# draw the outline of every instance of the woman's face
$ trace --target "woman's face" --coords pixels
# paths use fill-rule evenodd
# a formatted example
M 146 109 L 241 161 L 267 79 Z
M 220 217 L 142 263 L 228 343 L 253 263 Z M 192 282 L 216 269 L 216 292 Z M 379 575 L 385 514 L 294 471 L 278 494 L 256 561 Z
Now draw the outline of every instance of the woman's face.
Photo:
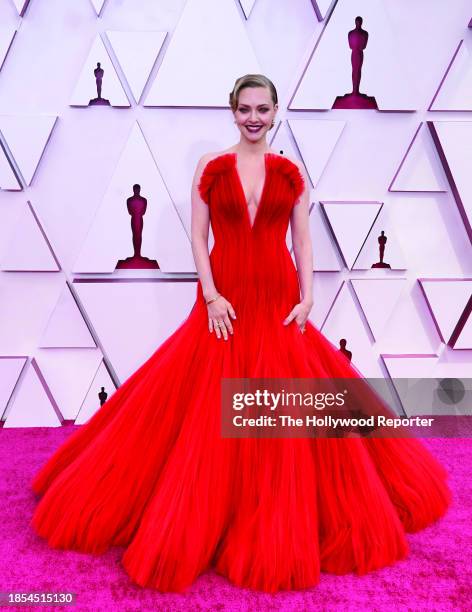
M 238 106 L 234 112 L 235 122 L 243 137 L 252 142 L 257 141 L 264 137 L 270 128 L 276 114 L 277 109 L 277 105 L 274 106 L 271 98 L 269 89 L 265 87 L 244 87 L 239 94 Z

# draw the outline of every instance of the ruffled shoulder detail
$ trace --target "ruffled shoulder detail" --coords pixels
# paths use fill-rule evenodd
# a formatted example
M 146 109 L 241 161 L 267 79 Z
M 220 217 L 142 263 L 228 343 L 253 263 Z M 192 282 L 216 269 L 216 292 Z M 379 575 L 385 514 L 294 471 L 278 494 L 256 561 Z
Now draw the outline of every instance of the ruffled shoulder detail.
M 287 158 L 277 154 L 273 154 L 273 160 L 274 166 L 288 178 L 293 190 L 295 203 L 304 191 L 305 183 L 304 178 L 296 164 Z
M 209 204 L 210 196 L 210 192 L 216 177 L 230 170 L 234 162 L 232 153 L 227 153 L 225 154 L 219 155 L 213 158 L 207 163 L 202 172 L 198 186 L 200 195 L 204 202 Z

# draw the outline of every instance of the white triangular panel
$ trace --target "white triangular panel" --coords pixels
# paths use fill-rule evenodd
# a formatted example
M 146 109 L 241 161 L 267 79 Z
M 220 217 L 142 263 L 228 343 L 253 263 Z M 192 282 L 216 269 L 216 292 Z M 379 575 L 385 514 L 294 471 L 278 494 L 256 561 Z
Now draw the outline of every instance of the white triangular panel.
M 379 362 L 363 322 L 361 313 L 355 303 L 346 283 L 344 283 L 330 312 L 321 330 L 324 335 L 338 348 L 341 339 L 347 339 L 346 348 L 352 352 L 352 364 L 361 372 L 364 377 L 383 377 Z
M 97 33 L 94 40 L 79 77 L 75 88 L 69 103 L 72 106 L 88 106 L 91 99 L 97 98 L 97 91 L 94 70 L 99 62 L 104 72 L 102 83 L 102 88 L 101 97 L 109 100 L 111 106 L 124 107 L 129 107 L 130 103 L 123 88 L 101 38 Z
M 363 245 L 383 204 L 376 202 L 365 203 L 359 202 L 321 202 L 336 240 L 337 244 L 344 259 L 346 266 L 351 269 Z
M 74 283 L 74 287 L 100 340 L 103 351 L 116 375 L 118 383 L 126 380 L 187 318 L 195 301 L 196 285 L 195 281 L 155 282 L 127 282 L 124 278 L 119 281 L 103 283 L 91 282 Z
M 100 350 L 74 349 L 39 349 L 35 357 L 47 384 L 65 420 L 74 420 L 78 413 L 89 388 L 90 383 L 96 372 L 102 357 Z
M 10 273 L 0 273 L 0 353 L 4 355 L 30 355 L 36 346 L 48 315 L 56 302 L 64 281 L 62 274 L 58 273 L 39 274 L 34 272 Z
M 251 45 L 234 0 L 187 0 L 178 23 L 150 91 L 145 101 L 145 106 L 229 107 L 228 93 L 233 87 L 236 76 L 251 73 L 261 73 L 262 69 Z
M 457 339 L 454 345 L 454 349 L 472 350 L 472 314 L 469 314 L 468 318 Z
M 312 1 L 316 3 L 317 11 L 317 12 L 323 21 L 324 20 L 328 12 L 328 11 L 333 3 L 333 0 L 314 0 Z
M 310 319 L 320 330 L 327 317 L 344 282 L 339 274 L 335 272 L 317 272 L 313 274 L 313 307 L 309 316 Z
M 340 271 L 343 267 L 342 261 L 331 235 L 330 229 L 325 217 L 322 213 L 320 204 L 316 202 L 309 216 L 310 231 L 313 247 L 313 263 L 315 271 Z
M 399 300 L 398 299 L 387 323 L 384 327 L 381 335 L 377 339 L 377 346 L 379 353 L 402 354 L 434 354 L 440 349 L 440 342 L 434 329 L 422 291 L 415 279 L 406 279 L 405 286 Z M 385 280 L 393 280 L 392 276 Z
M 472 294 L 472 280 L 468 279 L 444 279 L 434 279 L 430 280 L 426 279 L 420 279 L 420 281 L 432 312 L 444 342 L 449 342 L 452 334 Z
M 84 320 L 67 284 L 65 285 L 56 305 L 53 310 L 42 335 L 39 345 L 40 348 L 95 348 L 96 345 Z
M 380 339 L 387 324 L 401 296 L 405 286 L 405 279 L 398 278 L 382 279 L 366 279 L 351 279 L 351 282 L 373 335 L 376 340 Z
M 0 131 L 4 137 L 9 148 L 18 166 L 26 185 L 30 185 L 53 129 L 57 118 L 56 116 L 38 115 L 0 115 Z
M 0 418 L 3 413 L 10 399 L 12 393 L 17 383 L 22 370 L 26 362 L 26 357 L 0 357 Z
M 0 145 L 0 190 L 22 190 L 22 187 L 14 173 L 11 165 L 4 152 L 3 148 Z
M 0 269 L 7 271 L 13 271 L 24 272 L 29 271 L 44 272 L 59 271 L 60 269 L 50 246 L 42 231 L 37 219 L 28 202 L 28 205 L 23 206 L 20 214 L 15 226 L 12 231 L 10 240 L 5 249 L 1 254 L 0 265 Z
M 142 94 L 160 50 L 167 34 L 167 31 L 107 31 L 107 36 L 127 80 L 136 102 L 139 103 Z
M 288 122 L 281 122 L 276 117 L 274 127 L 270 133 L 274 132 L 269 140 L 271 148 L 279 154 L 289 158 L 296 159 L 300 157 L 299 151 L 296 144 L 288 128 Z
M 107 369 L 102 361 L 95 375 L 75 421 L 75 424 L 80 425 L 85 423 L 101 408 L 99 396 L 102 386 L 107 394 L 106 402 L 112 396 L 116 389 Z
M 417 94 L 405 68 L 405 59 L 395 37 L 395 26 L 387 16 L 383 4 L 377 0 L 357 0 L 354 11 L 351 2 L 338 2 L 312 56 L 289 108 L 305 110 L 316 109 L 331 109 L 336 98 L 352 91 L 352 76 L 351 53 L 348 42 L 348 32 L 355 28 L 355 17 L 359 14 L 363 19 L 362 27 L 369 33 L 369 39 L 364 54 L 360 87 L 361 93 L 375 97 L 379 110 L 415 110 L 417 105 Z
M 17 28 L 9 26 L 11 27 L 0 27 L 0 72 L 2 69 L 5 61 L 12 44 L 17 32 Z
M 107 0 L 91 0 L 91 3 L 95 11 L 97 16 L 100 16 L 102 10 L 106 1 Z
M 442 192 L 447 191 L 448 187 L 440 161 L 436 150 L 433 144 L 429 131 L 424 123 L 421 123 L 412 140 L 388 191 L 403 192 L 409 191 Z
M 113 272 L 119 260 L 133 255 L 132 235 L 130 224 L 130 216 L 127 209 L 127 199 L 133 195 L 133 184 L 138 183 L 141 187 L 141 196 L 147 199 L 147 210 L 143 217 L 144 222 L 141 255 L 155 259 L 163 272 L 193 272 L 195 268 L 190 242 L 139 126 L 137 122 L 133 125 L 128 141 L 120 158 L 104 198 L 90 229 L 79 257 L 74 267 L 74 272 Z M 109 229 L 112 221 L 113 231 Z
M 24 16 L 30 0 L 12 0 L 18 13 L 20 16 Z
M 239 4 L 240 4 L 246 19 L 249 19 L 250 14 L 255 4 L 256 0 L 239 0 Z
M 457 400 L 452 402 L 444 402 L 439 391 L 442 384 L 455 383 L 456 388 L 461 385 L 461 378 L 470 379 L 470 362 L 460 362 L 451 354 L 444 354 L 439 357 L 435 354 L 429 355 L 406 355 L 401 356 L 391 355 L 383 355 L 382 357 L 393 383 L 397 390 L 407 416 L 420 415 L 459 415 L 472 414 L 472 407 L 470 401 L 470 392 L 458 395 Z M 450 423 L 447 428 L 453 427 L 455 423 Z
M 440 111 L 472 111 L 472 42 L 461 41 L 446 72 L 446 74 L 432 103 L 429 110 Z
M 5 420 L 4 427 L 56 427 L 61 426 L 61 421 L 52 402 L 54 401 L 48 394 L 45 388 L 39 378 L 36 370 L 31 363 L 25 373 L 11 403 Z
M 288 124 L 292 132 L 302 156 L 306 167 L 315 188 L 318 184 L 320 178 L 340 138 L 346 123 L 345 121 L 327 120 L 314 120 L 289 120 Z
M 389 264 L 391 270 L 407 270 L 407 262 L 395 229 L 395 224 L 390 218 L 388 205 L 381 208 L 382 209 L 375 221 L 359 254 L 354 263 L 352 270 L 375 270 L 381 274 L 381 268 L 372 268 L 372 265 L 380 262 L 380 244 L 379 239 L 383 230 L 387 240 L 384 251 L 383 262 Z
M 472 184 L 471 175 L 472 153 L 472 121 L 434 121 L 433 128 L 439 141 L 438 145 L 440 154 L 443 158 L 443 162 L 450 171 L 453 179 L 454 195 L 465 227 L 472 242 Z

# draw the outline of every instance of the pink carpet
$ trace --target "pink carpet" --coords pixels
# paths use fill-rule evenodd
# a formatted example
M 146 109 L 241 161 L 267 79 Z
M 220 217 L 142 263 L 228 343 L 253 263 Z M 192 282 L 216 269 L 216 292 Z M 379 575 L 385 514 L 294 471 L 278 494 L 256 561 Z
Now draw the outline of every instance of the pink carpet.
M 360 577 L 355 575 L 335 576 L 322 573 L 319 586 L 303 591 L 283 592 L 271 595 L 234 587 L 225 579 L 210 571 L 201 576 L 185 594 L 165 594 L 133 585 L 120 564 L 122 548 L 114 548 L 100 556 L 48 549 L 46 542 L 33 532 L 28 524 L 37 500 L 28 485 L 34 473 L 52 452 L 78 426 L 67 426 L 60 428 L 0 429 L 0 458 L 3 471 L 0 500 L 4 535 L 0 545 L 0 558 L 2 570 L 0 592 L 23 591 L 71 592 L 77 594 L 77 609 L 84 610 L 295 610 L 394 610 L 398 611 L 417 610 L 470 610 L 472 599 L 472 488 L 471 484 L 472 456 L 472 439 L 424 439 L 425 443 L 450 472 L 450 484 L 454 498 L 449 513 L 437 523 L 417 534 L 408 534 L 410 549 L 409 557 L 391 566 Z M 62 609 L 43 606 L 35 609 Z

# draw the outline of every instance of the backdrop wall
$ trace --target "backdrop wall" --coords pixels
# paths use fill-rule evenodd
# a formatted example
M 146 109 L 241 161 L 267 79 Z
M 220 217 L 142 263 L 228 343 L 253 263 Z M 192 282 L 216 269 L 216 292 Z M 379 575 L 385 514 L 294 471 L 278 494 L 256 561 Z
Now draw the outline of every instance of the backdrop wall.
M 0 412 L 4 426 L 58 426 L 65 421 L 85 422 L 98 408 L 101 386 L 110 395 L 189 314 L 196 295 L 196 273 L 190 246 L 190 187 L 197 160 L 204 152 L 224 150 L 239 139 L 227 101 L 236 77 L 253 72 L 267 74 L 278 88 L 280 108 L 275 128 L 270 132 L 272 149 L 301 158 L 312 184 L 310 222 L 314 254 L 314 305 L 310 318 L 336 346 L 345 337 L 354 364 L 369 378 L 469 378 L 472 370 L 472 118 L 472 11 L 468 0 L 454 0 L 445 10 L 442 0 L 340 0 L 336 2 L 300 0 L 160 0 L 77 0 L 73 2 L 0 0 Z M 364 54 L 360 91 L 375 99 L 376 109 L 332 108 L 335 100 L 352 90 L 348 33 L 359 15 L 369 36 Z M 147 201 L 141 254 L 158 262 L 159 269 L 116 269 L 117 263 L 133 254 L 127 202 L 136 182 Z M 99 98 L 95 71 L 99 61 L 103 72 Z M 387 238 L 382 259 L 379 250 L 381 231 Z M 398 406 L 399 411 L 412 412 L 412 406 Z M 391 267 L 371 267 L 382 260 Z M 433 405 L 432 396 L 421 406 Z

